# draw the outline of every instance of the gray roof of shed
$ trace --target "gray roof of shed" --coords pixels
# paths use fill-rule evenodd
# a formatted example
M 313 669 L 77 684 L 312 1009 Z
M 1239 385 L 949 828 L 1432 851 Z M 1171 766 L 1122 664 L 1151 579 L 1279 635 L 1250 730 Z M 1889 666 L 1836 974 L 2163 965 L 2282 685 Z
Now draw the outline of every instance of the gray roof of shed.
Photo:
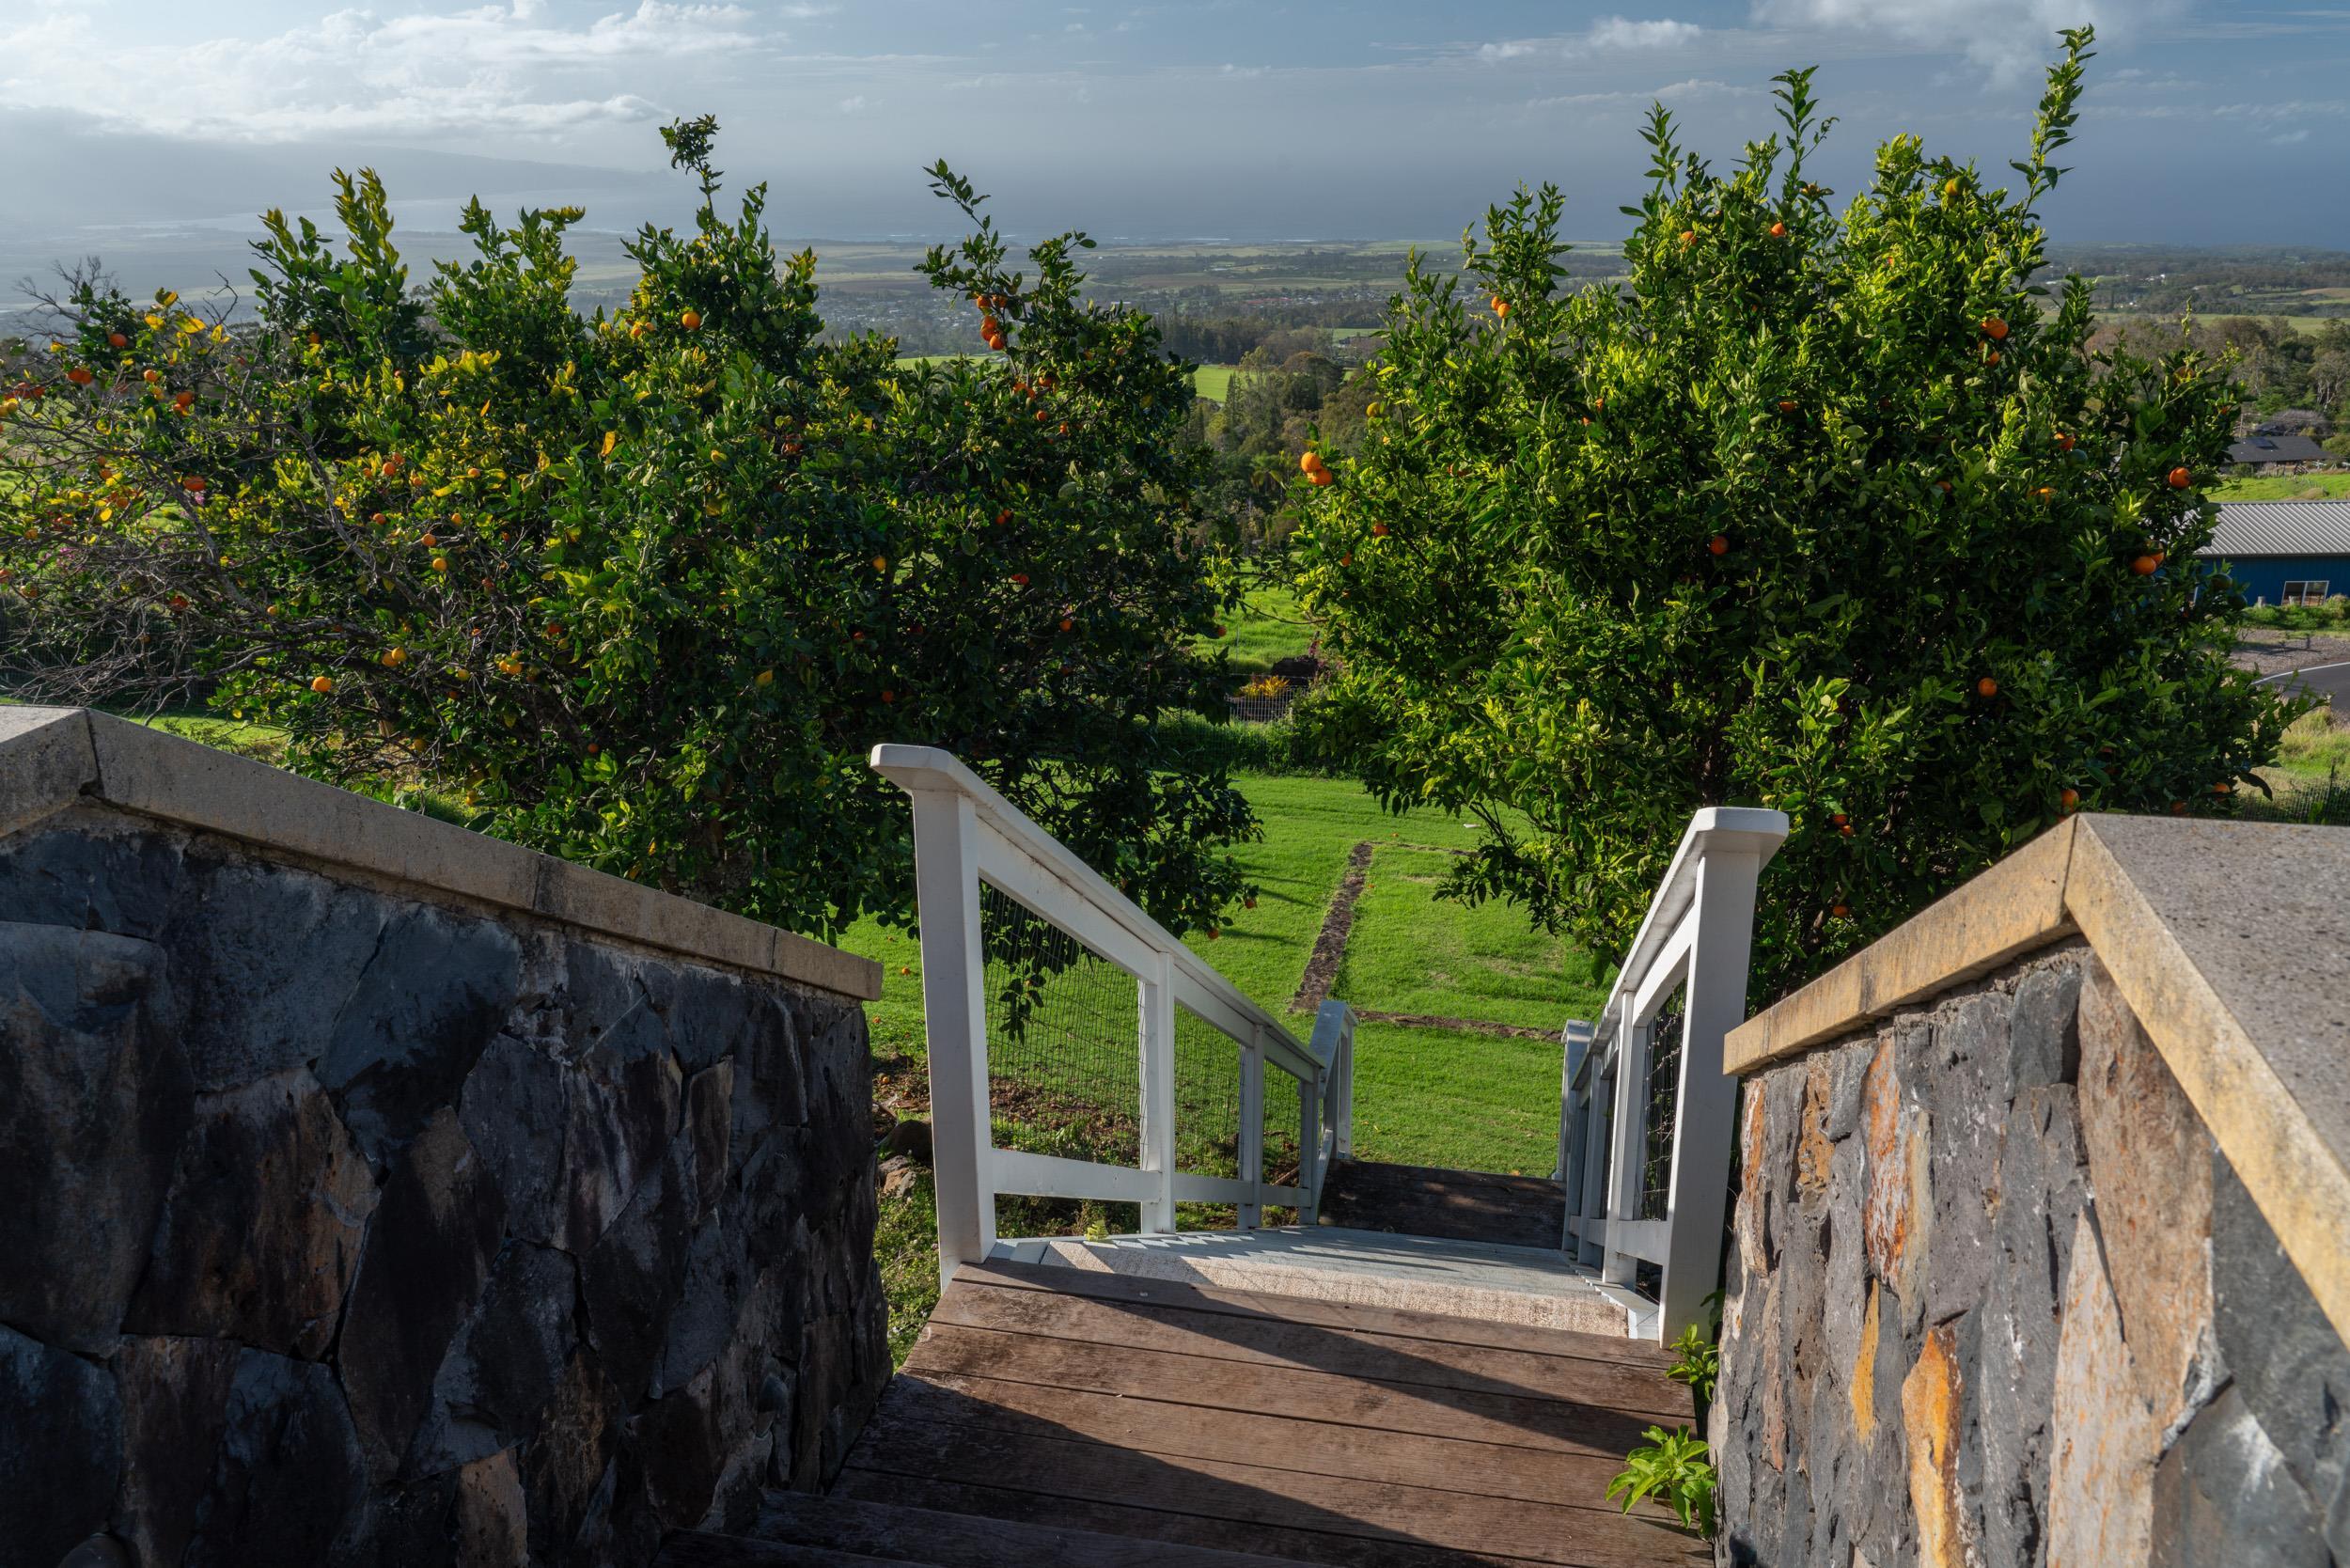
M 2305 433 L 2258 433 L 2230 445 L 2229 459 L 2232 463 L 2253 464 L 2293 462 L 2326 462 L 2332 455 Z
M 2350 500 L 2320 500 L 2314 501 L 2222 502 L 2211 544 L 2198 553 L 2203 556 L 2236 557 L 2350 555 Z

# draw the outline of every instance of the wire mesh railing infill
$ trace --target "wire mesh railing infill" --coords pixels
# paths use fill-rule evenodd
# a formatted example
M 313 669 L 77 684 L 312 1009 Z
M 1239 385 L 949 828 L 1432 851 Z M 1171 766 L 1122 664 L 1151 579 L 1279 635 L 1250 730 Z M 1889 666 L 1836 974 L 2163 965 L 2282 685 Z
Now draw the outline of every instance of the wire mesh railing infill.
M 1686 985 L 1684 980 L 1659 1007 L 1649 1028 L 1648 1074 L 1645 1088 L 1646 1119 L 1642 1154 L 1639 1218 L 1658 1221 L 1668 1217 L 1681 1063 L 1685 1032 Z
M 981 945 L 984 963 L 991 1119 L 995 1146 L 1109 1164 L 1136 1165 L 1140 1155 L 1139 988 L 1135 977 L 988 884 L 980 889 Z

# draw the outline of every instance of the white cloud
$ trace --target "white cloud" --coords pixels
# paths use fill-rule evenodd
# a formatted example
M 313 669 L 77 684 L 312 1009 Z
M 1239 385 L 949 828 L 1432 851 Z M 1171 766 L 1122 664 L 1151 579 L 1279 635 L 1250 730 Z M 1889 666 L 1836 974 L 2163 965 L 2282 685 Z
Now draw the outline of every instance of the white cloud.
M 1670 19 L 1633 20 L 1617 14 L 1596 20 L 1582 34 L 1554 38 L 1509 39 L 1478 45 L 1471 54 L 1481 62 L 1500 62 L 1540 55 L 1574 58 L 1600 54 L 1646 51 L 1686 47 L 1703 37 L 1705 30 L 1697 24 Z
M 1755 19 L 1765 24 L 1862 35 L 1962 55 L 1997 82 L 2012 82 L 2034 76 L 2056 53 L 2060 28 L 2094 24 L 2107 41 L 2139 24 L 2183 9 L 2186 0 L 1754 0 Z
M 841 99 L 838 106 L 841 113 L 845 115 L 854 115 L 866 112 L 873 104 L 867 96 L 859 94 Z
M 292 141 L 320 135 L 432 137 L 494 133 L 546 137 L 590 123 L 652 118 L 656 107 L 617 79 L 638 80 L 645 63 L 729 55 L 780 41 L 781 34 L 755 32 L 752 13 L 737 6 L 647 0 L 577 26 L 550 21 L 544 0 L 512 0 L 464 10 L 384 17 L 361 8 L 333 12 L 316 23 L 260 39 L 220 37 L 175 43 L 128 43 L 102 35 L 89 11 L 52 10 L 0 31 L 0 108 L 72 111 L 86 121 L 155 133 L 258 142 Z
M 1643 50 L 1680 47 L 1695 42 L 1704 31 L 1700 25 L 1668 19 L 1636 21 L 1614 15 L 1594 23 L 1584 39 L 1584 47 L 1590 50 Z

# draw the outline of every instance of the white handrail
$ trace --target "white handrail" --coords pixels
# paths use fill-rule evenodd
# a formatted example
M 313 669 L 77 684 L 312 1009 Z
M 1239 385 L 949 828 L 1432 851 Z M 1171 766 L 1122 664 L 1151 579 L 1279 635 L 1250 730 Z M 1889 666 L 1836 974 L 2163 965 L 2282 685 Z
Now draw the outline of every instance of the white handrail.
M 1758 876 L 1788 834 L 1788 819 L 1778 810 L 1728 807 L 1701 808 L 1688 825 L 1612 986 L 1596 1026 L 1576 1021 L 1567 1025 L 1559 1175 L 1569 1196 L 1563 1246 L 1577 1260 L 1598 1265 L 1605 1282 L 1630 1286 L 1643 1262 L 1659 1265 L 1657 1331 L 1666 1340 L 1706 1319 L 1705 1299 L 1717 1286 L 1721 1236 L 1734 1138 L 1736 1086 L 1722 1071 L 1722 1039 L 1744 1018 Z M 1668 1169 L 1661 1196 L 1647 1182 L 1649 1142 L 1661 1130 L 1651 1123 L 1648 1091 L 1653 1062 L 1672 1043 L 1658 1039 L 1657 1019 L 1676 992 L 1684 996 L 1680 1050 L 1673 1092 Z
M 1302 1223 L 1314 1223 L 1329 1160 L 1350 1153 L 1354 1013 L 1341 1003 L 1324 1003 L 1309 1040 L 1304 1043 L 948 752 L 931 746 L 875 745 L 870 764 L 912 796 L 942 1282 L 963 1262 L 985 1258 L 995 1242 L 995 1199 L 998 1193 L 1138 1202 L 1144 1231 L 1173 1231 L 1177 1201 L 1233 1202 L 1245 1228 L 1260 1223 L 1263 1206 L 1294 1207 Z M 1136 1037 L 1141 1086 L 1139 1169 L 995 1149 L 992 1137 L 979 888 L 983 881 L 1136 978 L 1138 989 Z M 1236 1042 L 1241 1071 L 1238 1178 L 1183 1174 L 1175 1170 L 1174 1016 L 1179 1006 Z M 1262 1171 L 1263 1071 L 1269 1066 L 1299 1081 L 1301 1168 L 1295 1184 L 1268 1184 Z

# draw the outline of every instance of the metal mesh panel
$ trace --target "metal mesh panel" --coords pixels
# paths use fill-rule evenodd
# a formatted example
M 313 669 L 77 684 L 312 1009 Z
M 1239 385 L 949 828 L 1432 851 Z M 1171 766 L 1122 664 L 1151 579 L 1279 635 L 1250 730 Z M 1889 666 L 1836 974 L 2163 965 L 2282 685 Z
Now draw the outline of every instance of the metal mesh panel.
M 1686 982 L 1682 984 L 1661 1004 L 1650 1027 L 1640 1215 L 1643 1219 L 1662 1220 L 1668 1216 L 1674 1147 L 1680 1072 L 1685 1031 Z
M 1175 1073 L 1177 1170 L 1224 1177 L 1237 1176 L 1241 1074 L 1240 1049 L 1235 1041 L 1180 1008 L 1176 1015 Z
M 995 1146 L 1130 1167 L 1139 1161 L 1138 982 L 1133 977 L 988 884 L 980 885 L 980 906 L 992 1122 Z
M 1294 1185 L 1299 1168 L 1298 1146 L 1300 1111 L 1300 1085 L 1296 1079 L 1278 1069 L 1268 1067 L 1264 1074 L 1262 1172 L 1264 1180 L 1271 1184 Z

